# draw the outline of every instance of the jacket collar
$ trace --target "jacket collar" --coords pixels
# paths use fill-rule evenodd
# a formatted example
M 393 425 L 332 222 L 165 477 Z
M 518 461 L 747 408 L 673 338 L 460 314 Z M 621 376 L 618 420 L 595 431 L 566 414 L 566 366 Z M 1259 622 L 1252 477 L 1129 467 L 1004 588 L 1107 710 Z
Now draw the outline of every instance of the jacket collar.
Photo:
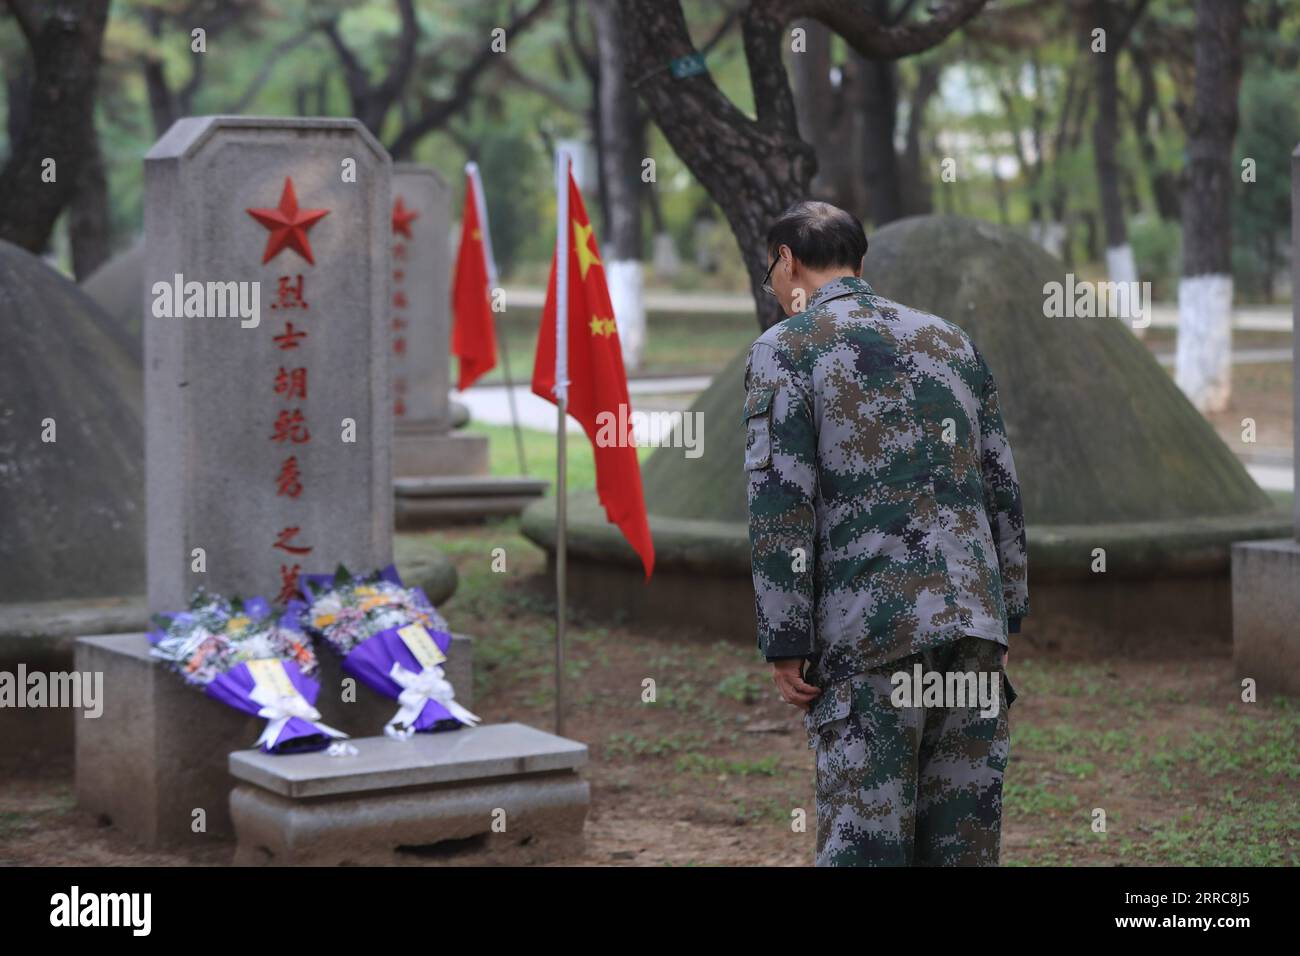
M 847 276 L 834 279 L 818 288 L 809 301 L 806 308 L 811 309 L 821 305 L 830 300 L 846 296 L 874 295 L 874 291 L 864 279 L 852 276 Z

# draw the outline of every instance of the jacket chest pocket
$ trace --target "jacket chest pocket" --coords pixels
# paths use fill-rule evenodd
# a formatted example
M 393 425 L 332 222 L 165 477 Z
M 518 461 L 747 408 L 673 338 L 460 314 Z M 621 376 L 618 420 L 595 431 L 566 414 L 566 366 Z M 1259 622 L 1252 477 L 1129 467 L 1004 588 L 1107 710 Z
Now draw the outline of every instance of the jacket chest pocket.
M 745 463 L 746 470 L 757 470 L 769 467 L 772 460 L 771 416 L 774 389 L 769 387 L 754 389 L 747 393 L 744 405 L 744 418 L 746 430 Z

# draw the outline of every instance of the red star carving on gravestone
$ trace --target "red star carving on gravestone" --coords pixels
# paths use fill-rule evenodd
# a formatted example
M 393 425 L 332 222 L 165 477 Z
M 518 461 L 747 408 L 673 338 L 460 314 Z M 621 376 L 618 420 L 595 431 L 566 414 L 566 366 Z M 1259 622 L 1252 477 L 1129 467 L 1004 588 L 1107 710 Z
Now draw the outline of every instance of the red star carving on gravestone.
M 419 213 L 405 207 L 402 197 L 398 195 L 392 211 L 392 230 L 394 234 L 401 234 L 413 239 L 410 227 L 411 222 L 419 217 Z
M 290 176 L 286 178 L 278 208 L 247 209 L 248 214 L 270 231 L 262 263 L 267 263 L 285 248 L 293 249 L 309 263 L 315 265 L 306 232 L 329 213 L 327 209 L 300 209 Z

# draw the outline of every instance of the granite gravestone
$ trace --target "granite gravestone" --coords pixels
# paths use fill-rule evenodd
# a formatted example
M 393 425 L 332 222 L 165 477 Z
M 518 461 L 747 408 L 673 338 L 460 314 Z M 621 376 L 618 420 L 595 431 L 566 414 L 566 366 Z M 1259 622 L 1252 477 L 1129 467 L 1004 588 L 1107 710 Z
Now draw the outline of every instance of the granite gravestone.
M 301 571 L 382 567 L 392 556 L 387 327 L 390 160 L 380 145 L 354 120 L 203 118 L 179 120 L 147 154 L 145 203 L 147 594 L 153 612 L 182 607 L 198 584 L 221 593 L 286 597 Z M 229 302 L 236 293 L 241 298 L 238 316 Z
M 486 436 L 454 431 L 450 413 L 450 198 L 448 185 L 434 169 L 412 164 L 394 166 L 391 221 L 391 364 L 395 436 L 393 460 L 396 477 L 487 475 L 488 469 L 488 445 Z
M 199 584 L 217 593 L 285 599 L 302 571 L 329 571 L 341 562 L 360 572 L 384 566 L 392 559 L 391 413 L 388 374 L 390 158 L 356 120 L 204 117 L 179 120 L 145 156 L 145 330 L 147 591 L 152 612 L 182 610 Z M 143 634 L 80 639 L 76 667 L 105 673 L 104 714 L 77 722 L 77 795 L 81 806 L 105 815 L 141 842 L 154 845 L 193 838 L 197 809 L 210 836 L 230 835 L 226 754 L 254 741 L 260 723 L 204 697 L 150 658 Z M 348 719 L 373 714 L 371 708 L 339 709 L 337 681 L 322 688 L 320 707 L 326 721 L 352 734 L 379 732 Z

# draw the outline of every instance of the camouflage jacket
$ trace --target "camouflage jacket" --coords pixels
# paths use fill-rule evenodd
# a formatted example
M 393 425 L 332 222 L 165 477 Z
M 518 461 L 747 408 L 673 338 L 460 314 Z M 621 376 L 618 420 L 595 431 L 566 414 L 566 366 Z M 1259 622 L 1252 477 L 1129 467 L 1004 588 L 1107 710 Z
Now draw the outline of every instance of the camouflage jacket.
M 805 679 L 820 686 L 968 634 L 1004 643 L 1028 610 L 1026 543 L 1020 491 L 992 374 L 967 334 L 950 322 L 879 297 L 864 280 L 845 276 L 816 290 L 805 310 L 768 329 L 750 348 L 744 406 L 749 520 L 759 648 L 767 658 L 808 657 Z

